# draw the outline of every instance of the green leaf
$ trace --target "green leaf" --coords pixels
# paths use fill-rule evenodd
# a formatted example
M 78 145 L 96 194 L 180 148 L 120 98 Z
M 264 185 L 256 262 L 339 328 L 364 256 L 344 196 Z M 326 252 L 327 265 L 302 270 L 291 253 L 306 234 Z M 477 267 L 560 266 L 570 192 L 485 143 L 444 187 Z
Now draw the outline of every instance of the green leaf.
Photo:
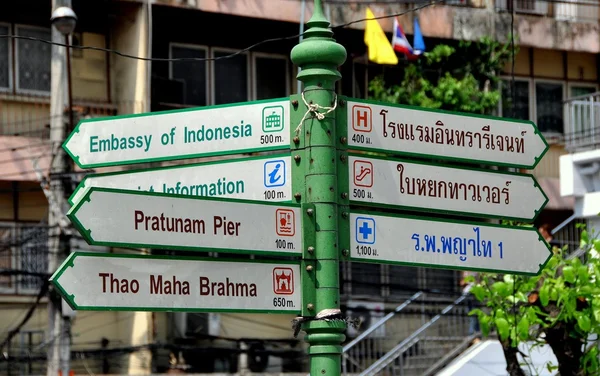
M 570 283 L 574 283 L 576 278 L 575 279 L 575 274 L 574 270 L 572 266 L 565 266 L 563 269 L 563 276 L 565 280 L 566 281 Z
M 556 288 L 552 287 L 551 289 L 550 287 L 550 299 L 553 301 L 557 301 L 558 299 L 558 290 Z
M 481 331 L 483 336 L 487 337 L 489 335 L 491 318 L 490 316 L 481 316 L 479 320 L 480 326 Z
M 524 340 L 528 339 L 529 335 L 529 320 L 527 316 L 523 316 L 520 320 L 517 326 L 518 335 L 520 339 Z
M 501 340 L 505 340 L 507 339 L 509 335 L 510 329 L 508 321 L 504 318 L 499 318 L 498 316 L 495 320 L 495 324 L 498 331 L 498 335 L 499 335 Z
M 589 241 L 588 234 L 589 233 L 585 230 L 583 230 L 580 235 L 580 248 L 585 248 Z
M 503 282 L 495 282 L 491 287 L 491 289 L 493 293 L 498 295 L 503 298 L 505 298 L 511 294 L 511 289 L 507 283 Z
M 543 307 L 546 307 L 548 305 L 550 296 L 549 292 L 550 288 L 547 284 L 544 284 L 540 290 L 539 295 L 540 303 L 541 303 Z
M 476 315 L 478 316 L 485 315 L 484 312 L 479 309 L 472 309 L 472 310 L 468 312 L 468 316 L 472 316 Z
M 475 297 L 478 301 L 482 301 L 485 297 L 487 292 L 483 286 L 479 285 L 474 285 L 471 289 L 470 291 Z
M 593 247 L 595 250 L 600 252 L 600 239 L 594 239 L 593 243 Z
M 509 274 L 505 274 L 503 277 L 504 282 L 508 284 L 513 284 L 514 280 L 513 276 Z
M 589 332 L 591 328 L 591 321 L 589 316 L 585 314 L 581 313 L 577 315 L 576 314 L 577 323 L 578 327 L 585 332 Z

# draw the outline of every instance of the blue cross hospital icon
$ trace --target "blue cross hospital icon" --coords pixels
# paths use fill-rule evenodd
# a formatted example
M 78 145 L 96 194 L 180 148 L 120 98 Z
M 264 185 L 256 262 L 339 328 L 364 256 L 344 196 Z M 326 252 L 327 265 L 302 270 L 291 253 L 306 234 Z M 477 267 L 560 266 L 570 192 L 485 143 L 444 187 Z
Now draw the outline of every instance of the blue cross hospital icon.
M 281 160 L 274 160 L 268 161 L 264 163 L 264 187 L 277 187 L 285 185 L 286 181 L 286 165 L 285 161 L 280 159 Z
M 375 244 L 375 219 L 368 217 L 356 217 L 356 224 L 355 228 L 356 234 L 356 239 L 357 243 L 364 244 Z

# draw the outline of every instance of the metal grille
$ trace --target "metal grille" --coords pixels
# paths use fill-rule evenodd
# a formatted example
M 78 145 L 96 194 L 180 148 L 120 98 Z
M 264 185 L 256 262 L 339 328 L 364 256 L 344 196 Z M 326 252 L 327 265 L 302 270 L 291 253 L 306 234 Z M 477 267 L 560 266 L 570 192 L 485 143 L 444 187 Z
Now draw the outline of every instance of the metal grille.
M 18 89 L 22 90 L 40 92 L 50 92 L 51 46 L 48 44 L 36 41 L 19 39 L 17 42 L 17 49 Z M 46 40 L 51 40 L 51 33 L 49 29 L 17 27 L 17 31 L 18 35 Z

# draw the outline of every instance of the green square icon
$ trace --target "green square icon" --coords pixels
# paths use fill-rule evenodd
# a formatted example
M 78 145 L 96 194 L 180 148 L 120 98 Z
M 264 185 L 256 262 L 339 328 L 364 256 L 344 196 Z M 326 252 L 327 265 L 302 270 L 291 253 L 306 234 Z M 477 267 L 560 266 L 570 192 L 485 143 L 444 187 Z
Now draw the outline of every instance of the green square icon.
M 278 132 L 284 130 L 284 123 L 285 119 L 284 114 L 284 107 L 280 105 L 278 106 L 268 106 L 263 108 L 262 115 L 262 128 L 263 132 Z

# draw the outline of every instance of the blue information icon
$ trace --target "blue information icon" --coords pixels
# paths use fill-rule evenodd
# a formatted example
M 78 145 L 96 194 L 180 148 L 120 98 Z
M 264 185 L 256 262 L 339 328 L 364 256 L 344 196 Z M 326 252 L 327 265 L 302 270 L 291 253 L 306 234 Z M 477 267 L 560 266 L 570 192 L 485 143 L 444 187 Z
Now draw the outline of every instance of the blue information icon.
M 368 217 L 356 217 L 356 239 L 357 243 L 364 244 L 375 244 L 375 219 Z
M 264 186 L 269 188 L 272 187 L 277 187 L 285 185 L 286 181 L 286 165 L 284 160 L 272 160 L 264 163 Z

